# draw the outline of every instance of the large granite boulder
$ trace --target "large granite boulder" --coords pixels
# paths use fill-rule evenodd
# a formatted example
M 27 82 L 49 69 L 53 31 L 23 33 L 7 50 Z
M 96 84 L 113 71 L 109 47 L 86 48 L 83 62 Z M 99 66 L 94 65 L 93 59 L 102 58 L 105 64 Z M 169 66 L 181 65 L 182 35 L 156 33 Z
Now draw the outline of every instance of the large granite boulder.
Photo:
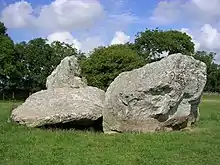
M 46 84 L 47 89 L 61 88 L 63 87 L 76 88 L 85 87 L 87 82 L 80 77 L 81 70 L 79 65 L 75 56 L 68 56 L 66 57 L 65 57 L 51 74 L 47 79 Z
M 194 59 L 193 57 L 180 54 L 173 54 L 159 61 L 145 65 L 144 67 L 127 72 L 121 73 L 110 85 L 105 95 L 105 107 L 103 113 L 103 125 L 105 133 L 116 132 L 152 132 L 162 130 L 179 130 L 185 128 L 198 120 L 199 115 L 199 111 L 198 107 L 203 90 L 206 83 L 206 66 L 204 63 Z
M 104 98 L 105 92 L 97 88 L 93 87 L 85 87 L 83 88 L 56 88 L 53 90 L 43 90 L 35 93 L 28 97 L 24 103 L 13 110 L 11 116 L 12 121 L 14 121 L 22 125 L 25 125 L 29 127 L 35 127 L 50 126 L 52 127 L 57 125 L 61 126 L 65 124 L 68 125 L 72 124 L 72 127 L 78 128 L 82 126 L 88 127 L 93 125 L 94 123 L 102 125 L 102 114 Z

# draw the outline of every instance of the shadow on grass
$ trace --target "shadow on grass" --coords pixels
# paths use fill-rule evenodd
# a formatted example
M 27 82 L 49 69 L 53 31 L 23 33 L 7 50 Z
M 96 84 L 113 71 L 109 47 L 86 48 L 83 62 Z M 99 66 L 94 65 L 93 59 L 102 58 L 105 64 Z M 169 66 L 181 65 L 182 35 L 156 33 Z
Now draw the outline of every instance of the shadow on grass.
M 68 122 L 64 123 L 48 124 L 37 128 L 45 129 L 48 129 L 53 131 L 60 130 L 69 130 L 84 131 L 99 132 L 103 133 L 103 126 L 102 128 L 103 117 L 100 117 L 100 118 L 94 121 L 88 120 L 83 120 Z

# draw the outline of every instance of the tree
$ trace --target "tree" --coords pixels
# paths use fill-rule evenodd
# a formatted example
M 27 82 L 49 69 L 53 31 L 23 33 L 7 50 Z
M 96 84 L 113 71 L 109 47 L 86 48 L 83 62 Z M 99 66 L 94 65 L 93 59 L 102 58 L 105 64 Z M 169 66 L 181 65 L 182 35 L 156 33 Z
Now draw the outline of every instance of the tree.
M 51 54 L 50 61 L 51 62 L 47 64 L 49 64 L 51 68 L 50 67 L 50 72 L 53 71 L 60 62 L 63 59 L 68 56 L 72 56 L 73 55 L 77 57 L 78 57 L 78 53 L 76 48 L 72 45 L 62 42 L 56 41 L 55 41 L 51 43 L 51 47 L 53 51 L 53 54 Z
M 22 82 L 24 87 L 28 88 L 29 91 L 36 91 L 47 88 L 46 87 L 46 80 L 47 78 L 57 66 L 60 62 L 61 60 L 67 56 L 76 55 L 77 53 L 76 49 L 74 48 L 70 45 L 56 41 L 50 44 L 48 43 L 46 39 L 38 38 L 31 40 L 28 42 L 22 42 L 18 44 L 15 45 L 17 56 L 20 60 L 20 69 L 21 69 L 23 73 Z
M 214 62 L 214 59 L 216 55 L 216 53 L 212 52 L 200 51 L 198 51 L 192 56 L 196 59 L 201 61 L 205 63 L 207 67 L 207 82 L 204 91 L 209 92 L 219 92 L 220 94 L 220 66 Z
M 7 29 L 4 24 L 5 23 L 0 22 L 0 35 L 1 35 L 7 36 L 7 32 L 6 34 Z
M 148 61 L 155 58 L 160 58 L 160 55 L 164 52 L 168 52 L 168 54 L 180 53 L 188 55 L 190 55 L 194 53 L 194 43 L 192 42 L 192 38 L 185 33 L 179 32 L 181 31 L 174 30 L 162 31 L 157 28 L 152 30 L 148 29 L 147 29 L 143 32 L 141 32 L 137 33 L 134 44 L 133 43 L 132 48 L 137 50 L 139 54 L 140 55 L 144 57 L 146 61 Z
M 45 40 L 41 38 L 37 38 L 32 40 L 31 40 L 27 43 L 23 45 L 19 45 L 20 47 L 23 46 L 23 52 L 20 52 L 23 57 L 23 63 L 25 67 L 24 74 L 25 86 L 29 87 L 30 90 L 37 91 L 45 88 L 46 78 L 46 77 L 49 73 L 49 70 L 48 65 L 50 65 L 50 60 L 53 53 L 53 51 L 49 44 L 47 44 Z
M 60 58 L 61 59 L 65 58 L 67 56 L 72 56 L 72 55 L 76 56 L 76 58 L 80 61 L 81 59 L 85 59 L 86 58 L 85 53 L 81 52 L 80 50 L 78 51 L 73 44 L 68 44 L 63 42 L 57 41 L 55 41 L 51 43 L 51 47 L 52 47 L 55 53 L 56 57 Z
M 95 48 L 91 53 L 89 57 L 81 61 L 82 74 L 87 80 L 89 85 L 97 87 L 101 89 L 106 90 L 107 88 L 114 79 L 122 72 L 131 70 L 140 67 L 144 65 L 144 59 L 137 55 L 135 51 L 131 50 L 128 45 L 114 45 L 112 46 Z
M 18 75 L 17 73 L 17 83 L 16 88 L 19 89 L 30 91 L 32 86 L 30 82 L 30 75 L 28 69 L 27 58 L 25 57 L 26 53 L 25 51 L 26 51 L 27 44 L 24 40 L 23 42 L 15 44 L 15 48 L 16 58 L 17 63 L 16 63 Z
M 0 22 L 0 65 L 0 90 L 2 90 L 6 88 L 11 88 L 8 86 L 11 86 L 11 82 L 10 80 L 11 76 L 16 70 L 16 65 L 13 65 L 13 64 L 15 61 L 15 57 L 14 44 L 10 37 L 9 38 L 6 32 L 6 28 L 3 23 Z

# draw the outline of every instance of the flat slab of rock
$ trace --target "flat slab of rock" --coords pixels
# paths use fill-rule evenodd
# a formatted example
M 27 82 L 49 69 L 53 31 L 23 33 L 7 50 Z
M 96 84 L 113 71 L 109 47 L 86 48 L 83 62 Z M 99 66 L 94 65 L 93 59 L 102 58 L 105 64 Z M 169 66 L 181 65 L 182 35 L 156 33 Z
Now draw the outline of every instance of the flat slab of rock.
M 67 56 L 69 57 L 65 57 L 51 74 L 47 79 L 46 84 L 47 89 L 62 88 L 62 87 L 77 88 L 84 87 L 86 86 L 86 82 L 80 77 L 80 74 L 81 70 L 79 65 L 75 56 Z
M 144 67 L 127 72 L 121 73 L 110 85 L 105 95 L 105 108 L 103 112 L 103 122 L 104 132 L 152 132 L 162 130 L 179 130 L 187 127 L 198 120 L 199 115 L 199 111 L 198 107 L 202 93 L 206 83 L 206 66 L 204 63 L 194 59 L 193 57 L 180 54 L 174 54 L 160 60 L 160 61 L 145 65 Z
M 77 125 L 88 126 L 102 117 L 103 104 L 104 98 L 104 91 L 94 87 L 86 87 L 84 88 L 76 88 L 78 89 L 70 88 L 57 88 L 53 90 L 43 90 L 33 94 L 28 98 L 27 98 L 25 102 L 12 111 L 11 119 L 16 122 L 20 124 L 25 125 L 29 127 L 39 127 L 47 125 L 51 125 L 69 123 L 76 123 Z

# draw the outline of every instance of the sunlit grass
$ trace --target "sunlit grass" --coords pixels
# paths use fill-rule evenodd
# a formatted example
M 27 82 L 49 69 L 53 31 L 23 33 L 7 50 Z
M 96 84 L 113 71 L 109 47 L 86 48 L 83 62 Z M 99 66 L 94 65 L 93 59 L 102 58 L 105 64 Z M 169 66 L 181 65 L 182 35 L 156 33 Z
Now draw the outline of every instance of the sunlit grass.
M 168 133 L 130 134 L 129 133 L 123 134 L 105 135 L 100 133 L 65 131 L 64 130 L 56 131 L 37 129 L 32 129 L 8 123 L 7 120 L 10 114 L 11 102 L 0 102 L 0 164 L 3 165 L 157 165 L 220 165 L 220 96 L 204 96 L 203 101 L 200 105 L 200 110 L 201 116 L 199 121 L 193 131 L 183 132 L 185 131 Z

